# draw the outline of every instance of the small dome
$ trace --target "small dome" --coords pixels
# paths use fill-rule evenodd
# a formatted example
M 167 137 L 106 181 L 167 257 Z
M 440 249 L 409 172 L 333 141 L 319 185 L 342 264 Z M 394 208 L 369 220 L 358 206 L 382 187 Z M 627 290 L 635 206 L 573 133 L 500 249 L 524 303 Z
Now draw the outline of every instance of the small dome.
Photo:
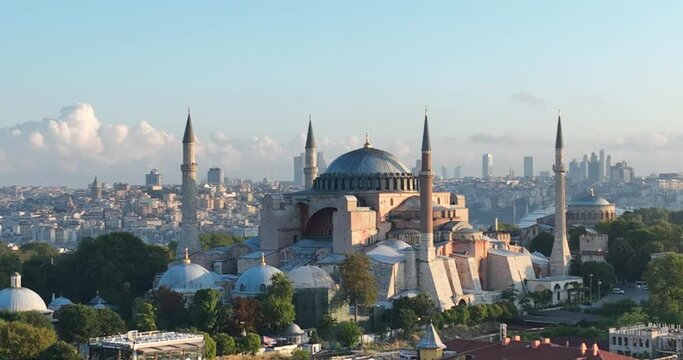
M 298 267 L 287 273 L 287 275 L 292 282 L 294 289 L 320 288 L 334 288 L 336 285 L 331 276 L 324 270 L 316 266 L 311 266 L 307 265 L 307 266 Z
M 243 273 L 235 284 L 234 293 L 242 295 L 257 295 L 265 292 L 266 289 L 271 283 L 272 276 L 282 272 L 278 269 L 272 266 L 266 264 L 263 258 L 259 265 L 250 268 Z
M 201 289 L 212 288 L 216 287 L 214 276 L 206 269 L 199 265 L 188 262 L 184 262 L 170 267 L 163 275 L 159 282 L 158 287 L 167 287 L 175 291 L 182 292 L 192 291 L 194 292 Z
M 11 277 L 10 282 L 11 284 L 9 288 L 6 288 L 0 291 L 0 311 L 17 312 L 33 311 L 44 312 L 48 311 L 46 304 L 40 296 L 30 289 L 21 287 L 21 277 L 18 273 L 14 273 Z
M 390 153 L 382 150 L 367 146 L 344 154 L 335 159 L 328 167 L 325 174 L 407 174 L 411 172 L 400 160 Z
M 281 333 L 282 335 L 287 336 L 303 335 L 305 333 L 300 327 L 300 326 L 295 323 L 293 323 L 283 329 Z
M 378 245 L 371 250 L 366 253 L 371 259 L 377 262 L 391 264 L 401 262 L 405 260 L 405 255 L 399 252 L 395 248 L 385 245 Z
M 73 304 L 71 300 L 65 297 L 61 296 L 52 300 L 48 306 L 49 309 L 56 311 L 60 309 L 61 307 Z
M 399 251 L 407 248 L 411 248 L 411 245 L 410 245 L 404 241 L 396 239 L 388 239 L 379 242 L 378 245 L 385 245 L 395 249 Z

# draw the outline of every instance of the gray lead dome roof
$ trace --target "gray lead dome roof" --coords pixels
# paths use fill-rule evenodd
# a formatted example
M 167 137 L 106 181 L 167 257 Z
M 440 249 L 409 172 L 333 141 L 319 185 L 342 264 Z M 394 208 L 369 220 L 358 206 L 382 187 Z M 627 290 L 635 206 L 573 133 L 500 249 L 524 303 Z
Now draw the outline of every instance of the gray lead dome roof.
M 359 149 L 351 151 L 342 155 L 337 158 L 329 165 L 325 174 L 382 174 L 386 173 L 391 174 L 406 174 L 411 172 L 403 163 L 390 153 L 382 150 L 370 147 L 364 147 Z

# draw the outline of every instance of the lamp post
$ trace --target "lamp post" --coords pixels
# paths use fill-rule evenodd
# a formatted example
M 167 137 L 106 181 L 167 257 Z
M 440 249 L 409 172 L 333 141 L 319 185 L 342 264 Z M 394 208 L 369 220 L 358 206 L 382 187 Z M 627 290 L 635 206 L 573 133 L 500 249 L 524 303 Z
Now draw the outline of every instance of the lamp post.
M 597 287 L 598 295 L 598 301 L 600 301 L 601 297 L 601 287 L 602 281 L 600 280 L 598 280 L 598 289 Z
M 592 281 L 593 273 L 589 274 L 589 298 L 592 303 Z

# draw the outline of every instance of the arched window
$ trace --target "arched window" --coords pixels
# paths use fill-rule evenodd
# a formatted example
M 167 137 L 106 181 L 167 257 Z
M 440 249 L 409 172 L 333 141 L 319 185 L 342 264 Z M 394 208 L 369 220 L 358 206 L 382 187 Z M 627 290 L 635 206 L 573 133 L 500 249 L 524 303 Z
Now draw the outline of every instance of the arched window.
M 266 291 L 266 286 L 265 284 L 261 284 L 260 287 L 260 291 L 261 293 L 265 293 Z
M 240 287 L 240 292 L 244 292 L 246 288 L 245 285 L 246 284 L 241 284 Z

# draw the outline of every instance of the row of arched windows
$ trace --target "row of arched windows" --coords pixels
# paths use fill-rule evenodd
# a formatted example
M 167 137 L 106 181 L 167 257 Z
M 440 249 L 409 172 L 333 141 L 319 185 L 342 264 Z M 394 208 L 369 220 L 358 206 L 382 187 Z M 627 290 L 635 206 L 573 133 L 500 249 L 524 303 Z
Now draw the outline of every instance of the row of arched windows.
M 419 188 L 419 182 L 417 177 L 409 174 L 403 174 L 384 176 L 371 177 L 367 176 L 339 176 L 323 174 L 315 180 L 313 188 L 319 190 L 344 191 L 351 190 L 373 190 L 380 191 L 384 190 L 391 191 L 417 191 Z

